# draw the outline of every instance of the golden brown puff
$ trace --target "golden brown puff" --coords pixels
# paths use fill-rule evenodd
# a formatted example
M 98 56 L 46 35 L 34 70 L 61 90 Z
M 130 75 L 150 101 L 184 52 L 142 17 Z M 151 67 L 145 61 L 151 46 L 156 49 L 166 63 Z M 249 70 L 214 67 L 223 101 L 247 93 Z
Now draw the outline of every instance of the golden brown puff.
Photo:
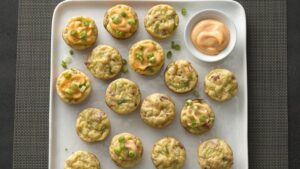
M 138 27 L 138 17 L 134 9 L 131 7 L 127 5 L 122 4 L 118 4 L 107 10 L 107 11 L 104 17 L 104 19 L 103 23 L 106 30 L 114 37 L 118 39 L 126 39 L 130 37 L 137 31 Z
M 156 168 L 157 169 L 180 169 L 183 167 L 186 157 L 186 152 L 184 147 L 182 143 L 178 140 L 172 137 L 165 137 L 156 142 L 154 146 L 153 147 L 151 155 L 153 164 Z
M 174 101 L 168 96 L 164 94 L 158 93 L 154 93 L 145 98 L 145 99 L 142 104 L 140 112 L 141 117 L 145 123 L 153 127 L 158 128 L 162 128 L 168 125 L 172 122 L 176 115 L 176 109 Z
M 143 146 L 141 140 L 136 136 L 132 134 L 128 133 L 121 133 L 115 136 L 114 136 L 109 147 L 110 156 L 115 163 L 117 165 L 123 168 L 129 168 L 134 166 L 141 160 L 143 153 Z
M 171 62 L 167 67 L 165 73 L 165 83 L 169 89 L 176 93 L 186 93 L 192 91 L 196 86 L 198 82 L 198 75 L 196 71 L 193 67 L 191 63 L 185 60 L 178 60 Z
M 64 169 L 101 169 L 100 163 L 97 157 L 92 153 L 84 151 L 76 151 L 65 161 L 64 165 Z
M 88 48 L 94 45 L 97 40 L 98 34 L 98 30 L 94 20 L 88 17 L 82 16 L 77 16 L 70 19 L 65 27 L 62 35 L 65 42 L 71 47 L 77 50 L 83 50 Z
M 140 74 L 148 76 L 151 75 L 156 74 L 162 67 L 164 63 L 165 59 L 163 48 L 156 42 L 152 40 L 143 40 L 134 44 L 131 48 L 129 54 L 129 63 L 132 69 L 136 72 Z
M 215 119 L 215 115 L 213 110 L 212 109 L 206 102 L 201 99 L 187 99 L 185 103 L 180 115 L 180 121 L 182 126 L 189 132 L 193 134 L 202 134 L 208 131 L 213 127 Z
M 59 75 L 57 79 L 56 86 L 57 93 L 64 102 L 72 104 L 76 104 L 80 103 L 86 99 L 90 94 L 91 90 L 91 84 L 89 78 L 82 72 L 76 69 L 72 68 L 73 69 L 66 70 Z
M 215 69 L 211 71 L 206 75 L 204 84 L 205 92 L 210 98 L 216 101 L 220 101 L 220 102 L 228 100 L 234 96 L 235 96 L 238 90 L 238 84 L 236 79 L 233 73 L 230 71 L 226 69 Z
M 230 146 L 223 140 L 221 139 L 211 139 L 206 141 L 205 141 L 199 145 L 198 152 L 198 161 L 201 167 L 203 168 L 216 169 L 221 169 L 219 168 L 226 169 L 231 169 L 233 164 L 233 153 Z
M 111 126 L 110 125 L 110 121 L 106 113 L 100 109 L 96 108 L 87 108 L 83 110 L 79 113 L 79 114 L 76 121 L 76 130 L 79 137 L 83 140 L 87 142 L 95 142 L 103 140 L 109 135 Z
M 105 80 L 114 78 L 115 77 L 119 74 L 122 69 L 123 64 L 121 55 L 118 50 L 108 45 L 100 45 L 93 49 L 93 50 L 89 56 L 85 64 L 90 71 L 92 73 L 94 77 Z
M 174 8 L 172 6 L 165 4 L 160 4 L 152 7 L 148 12 L 145 17 L 144 22 L 144 26 L 148 33 L 154 37 L 161 39 L 167 38 L 167 37 L 171 36 L 178 26 L 179 24 L 179 17 L 176 12 Z
M 124 78 L 120 78 L 116 80 L 115 80 L 109 84 L 108 88 L 106 89 L 105 100 L 107 105 L 115 112 L 119 114 L 127 114 L 132 112 L 137 108 L 141 101 L 141 93 L 139 88 L 137 84 L 130 80 Z

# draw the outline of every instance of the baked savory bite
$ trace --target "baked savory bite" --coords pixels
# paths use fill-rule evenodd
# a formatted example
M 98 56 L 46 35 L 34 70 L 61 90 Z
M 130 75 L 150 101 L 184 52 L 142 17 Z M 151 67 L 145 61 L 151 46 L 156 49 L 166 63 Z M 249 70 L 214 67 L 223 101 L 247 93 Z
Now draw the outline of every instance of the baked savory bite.
M 91 90 L 91 84 L 89 78 L 82 72 L 76 69 L 72 68 L 73 69 L 66 70 L 59 75 L 57 79 L 56 86 L 57 93 L 64 102 L 72 104 L 76 104 L 80 103 L 86 99 L 90 94 Z
M 165 4 L 161 4 L 154 6 L 149 10 L 144 19 L 144 24 L 145 28 L 149 34 L 156 38 L 163 39 L 168 37 L 171 36 L 178 26 L 179 24 L 179 17 L 176 12 L 174 8 L 172 6 Z
M 205 169 L 231 169 L 233 164 L 233 153 L 230 146 L 223 140 L 219 139 L 210 139 L 200 144 L 198 150 L 198 161 L 201 167 Z
M 168 96 L 164 94 L 158 93 L 154 93 L 145 98 L 145 99 L 142 104 L 140 112 L 141 117 L 145 123 L 155 128 L 162 128 L 166 126 L 172 122 L 176 115 L 176 108 L 174 103 L 172 99 Z
M 184 147 L 182 143 L 176 139 L 171 137 L 167 137 L 163 138 L 154 144 L 151 155 L 153 164 L 156 168 L 157 169 L 181 169 L 184 164 L 186 157 L 186 152 Z
M 191 63 L 185 60 L 179 60 L 172 62 L 167 66 L 164 77 L 165 83 L 169 89 L 176 93 L 186 93 L 193 90 L 196 86 L 198 82 L 198 75 L 196 71 L 191 64 Z
M 114 136 L 109 147 L 109 149 L 110 155 L 113 161 L 120 167 L 125 168 L 129 168 L 134 166 L 141 160 L 143 152 L 143 146 L 141 140 L 136 136 L 132 134 L 128 133 L 121 133 L 115 136 Z
M 64 169 L 101 169 L 100 163 L 97 157 L 92 153 L 84 151 L 77 151 L 73 153 L 72 154 L 72 155 L 68 157 L 64 164 Z
M 65 42 L 71 47 L 78 50 L 83 50 L 90 47 L 94 45 L 97 39 L 98 35 L 98 30 L 94 20 L 88 17 L 82 16 L 77 16 L 70 19 L 65 27 L 62 35 Z
M 139 88 L 136 83 L 127 79 L 123 78 L 120 78 L 116 80 L 112 82 L 111 82 L 106 90 L 105 99 L 107 105 L 115 112 L 119 114 L 127 114 L 132 112 L 137 108 L 141 101 L 141 93 Z
M 215 119 L 215 115 L 213 110 L 212 109 L 206 102 L 201 99 L 187 99 L 180 115 L 180 121 L 182 126 L 189 132 L 193 134 L 202 134 L 208 131 L 213 127 Z
M 94 77 L 105 80 L 113 78 L 119 74 L 122 69 L 123 64 L 121 55 L 118 50 L 108 45 L 100 45 L 93 49 L 93 50 L 89 56 L 85 64 L 86 64 L 87 68 L 90 70 Z
M 165 58 L 163 48 L 156 42 L 152 40 L 143 40 L 134 44 L 131 48 L 129 52 L 129 63 L 132 69 L 136 72 L 143 75 L 152 75 L 158 72 L 162 67 L 164 63 Z
M 206 75 L 204 84 L 205 92 L 210 98 L 216 101 L 221 101 L 219 102 L 225 101 L 235 96 L 238 90 L 238 84 L 236 79 L 233 73 L 230 71 L 226 69 L 215 69 L 211 71 Z
M 87 108 L 82 111 L 79 114 L 77 118 L 76 125 L 76 130 L 78 135 L 83 141 L 90 142 L 95 142 L 103 140 L 107 137 L 110 132 L 110 122 L 108 117 L 106 113 L 100 109 L 96 108 Z
M 131 7 L 127 5 L 121 4 L 117 4 L 108 10 L 105 15 L 103 23 L 106 30 L 114 37 L 118 39 L 125 39 L 130 37 L 137 31 L 138 27 L 138 17 L 134 9 Z

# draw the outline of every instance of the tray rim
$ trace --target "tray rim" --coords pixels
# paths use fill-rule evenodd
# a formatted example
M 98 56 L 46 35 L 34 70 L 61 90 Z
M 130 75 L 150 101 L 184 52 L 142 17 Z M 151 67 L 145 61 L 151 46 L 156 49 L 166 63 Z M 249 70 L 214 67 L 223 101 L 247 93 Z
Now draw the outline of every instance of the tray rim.
M 248 135 L 248 81 L 248 77 L 247 54 L 247 19 L 245 10 L 243 6 L 238 2 L 234 0 L 123 0 L 120 2 L 223 2 L 232 3 L 238 6 L 242 10 L 243 16 L 242 16 L 245 20 L 245 36 L 243 46 L 245 50 L 243 52 L 245 57 L 244 61 L 245 67 L 245 74 L 244 72 L 245 80 L 245 100 L 246 120 L 245 124 L 246 142 L 246 150 L 245 155 L 247 160 L 245 161 L 246 165 L 246 169 L 250 168 L 249 167 L 249 147 L 248 140 L 249 142 Z M 49 136 L 48 142 L 49 140 L 48 147 L 48 169 L 51 169 L 52 153 L 52 147 L 51 149 L 52 143 L 52 114 L 53 96 L 52 98 L 53 90 L 53 64 L 54 60 L 53 58 L 54 42 L 53 37 L 54 39 L 54 34 L 53 30 L 54 30 L 55 21 L 54 19 L 57 13 L 58 9 L 67 4 L 77 2 L 83 2 L 87 3 L 94 2 L 116 2 L 117 4 L 117 1 L 111 0 L 66 0 L 57 4 L 53 12 L 51 26 L 51 46 L 50 51 L 51 49 L 50 58 L 50 83 L 49 88 L 50 86 L 49 95 L 49 129 L 48 138 Z

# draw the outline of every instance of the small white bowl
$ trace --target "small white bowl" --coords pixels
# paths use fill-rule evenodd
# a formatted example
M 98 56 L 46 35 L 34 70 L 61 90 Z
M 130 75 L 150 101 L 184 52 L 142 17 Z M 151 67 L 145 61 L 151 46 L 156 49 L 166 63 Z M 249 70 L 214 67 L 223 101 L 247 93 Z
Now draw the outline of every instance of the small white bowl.
M 207 62 L 215 62 L 223 59 L 229 55 L 231 53 L 235 46 L 236 40 L 236 28 L 233 22 L 223 13 L 217 10 L 215 10 L 209 9 L 211 10 L 206 10 L 200 11 L 191 17 L 186 26 L 184 34 L 184 38 L 185 44 L 187 48 L 191 53 L 193 55 L 200 60 Z M 225 24 L 229 30 L 230 34 L 230 40 L 228 46 L 222 51 L 217 55 L 208 55 L 201 52 L 193 45 L 191 38 L 191 32 L 194 26 L 199 22 L 205 19 L 214 19 L 219 21 Z

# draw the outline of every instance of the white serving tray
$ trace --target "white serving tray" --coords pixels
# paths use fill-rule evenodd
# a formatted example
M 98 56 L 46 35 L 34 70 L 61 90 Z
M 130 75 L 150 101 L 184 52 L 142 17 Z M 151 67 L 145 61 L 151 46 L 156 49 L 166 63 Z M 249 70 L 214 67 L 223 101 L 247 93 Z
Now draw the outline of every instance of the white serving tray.
M 231 145 L 234 153 L 234 169 L 248 169 L 248 140 L 247 117 L 248 111 L 246 47 L 246 23 L 245 12 L 242 6 L 238 2 L 225 0 L 220 1 L 210 0 L 205 1 L 175 0 L 159 1 L 155 0 L 125 1 L 115 1 L 93 0 L 78 1 L 74 0 L 61 2 L 56 8 L 53 15 L 52 25 L 51 52 L 51 74 L 49 114 L 49 169 L 59 169 L 63 168 L 64 162 L 72 152 L 79 150 L 84 150 L 92 152 L 99 158 L 103 169 L 119 169 L 111 160 L 109 154 L 108 147 L 112 137 L 118 133 L 123 132 L 129 132 L 134 134 L 141 138 L 144 146 L 144 152 L 142 160 L 134 169 L 154 169 L 151 159 L 151 150 L 154 143 L 159 139 L 166 136 L 172 136 L 178 138 L 185 146 L 187 153 L 184 169 L 193 169 L 200 168 L 197 161 L 197 149 L 200 142 L 212 138 L 222 138 Z M 56 93 L 55 85 L 56 79 L 61 71 L 65 70 L 60 65 L 61 60 L 69 54 L 70 47 L 65 44 L 62 38 L 62 31 L 69 18 L 79 15 L 84 15 L 89 16 L 95 20 L 99 30 L 97 45 L 102 44 L 108 44 L 117 48 L 125 59 L 127 59 L 128 51 L 131 45 L 136 42 L 143 39 L 153 39 L 145 30 L 143 26 L 143 19 L 145 14 L 150 7 L 160 3 L 166 3 L 172 5 L 177 11 L 180 18 L 180 24 L 174 35 L 166 40 L 160 40 L 154 39 L 162 45 L 166 52 L 170 50 L 170 44 L 172 40 L 180 43 L 182 48 L 180 52 L 174 51 L 172 59 L 167 59 L 162 71 L 157 76 L 145 77 L 136 73 L 129 68 L 129 72 L 120 76 L 133 80 L 140 86 L 143 99 L 150 94 L 156 92 L 161 92 L 171 96 L 176 103 L 177 113 L 176 118 L 168 128 L 160 129 L 154 129 L 145 124 L 141 119 L 138 110 L 130 115 L 122 116 L 116 114 L 107 107 L 104 100 L 105 91 L 110 81 L 99 80 L 93 77 L 84 64 L 87 55 L 92 49 L 81 52 L 75 51 L 72 61 L 68 68 L 74 67 L 81 70 L 90 77 L 93 88 L 91 95 L 86 101 L 78 105 L 71 105 L 63 103 Z M 237 30 L 237 42 L 235 48 L 229 57 L 224 60 L 217 63 L 204 63 L 194 58 L 187 50 L 183 41 L 183 34 L 186 23 L 195 12 L 205 9 L 216 9 L 221 11 L 230 17 L 236 26 Z M 179 58 L 191 61 L 199 75 L 199 82 L 197 88 L 200 92 L 201 98 L 205 99 L 214 109 L 216 116 L 215 126 L 207 133 L 201 136 L 197 136 L 187 133 L 181 126 L 179 120 L 179 114 L 185 99 L 195 97 L 192 93 L 186 94 L 176 94 L 167 89 L 163 80 L 163 73 L 166 66 L 171 61 Z M 97 107 L 103 109 L 108 115 L 111 121 L 112 127 L 111 133 L 105 141 L 92 144 L 83 142 L 77 135 L 75 129 L 75 123 L 78 112 L 88 107 Z M 118 3 L 122 3 L 127 4 L 135 8 L 140 21 L 140 25 L 136 34 L 128 40 L 117 40 L 111 37 L 104 28 L 102 23 L 105 11 L 113 5 Z M 237 96 L 227 102 L 221 103 L 213 101 L 206 96 L 203 89 L 203 81 L 206 74 L 212 69 L 218 67 L 226 68 L 234 72 L 239 84 L 239 90 Z M 180 10 L 184 7 L 187 9 L 187 16 L 183 17 Z

